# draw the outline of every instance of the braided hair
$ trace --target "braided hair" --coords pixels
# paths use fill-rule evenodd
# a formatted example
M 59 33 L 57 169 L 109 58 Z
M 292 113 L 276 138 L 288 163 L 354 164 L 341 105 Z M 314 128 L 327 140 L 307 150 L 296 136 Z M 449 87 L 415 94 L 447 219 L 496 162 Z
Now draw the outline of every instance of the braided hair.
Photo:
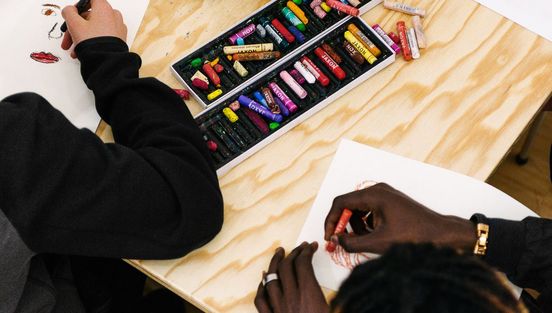
M 461 313 L 526 313 L 527 311 L 521 302 L 517 300 L 507 285 L 504 277 L 475 257 L 460 254 L 449 248 L 437 248 L 430 244 L 403 244 L 392 247 L 386 254 L 379 258 L 361 265 L 354 269 L 351 275 L 342 285 L 331 305 L 331 312 L 336 313 Z

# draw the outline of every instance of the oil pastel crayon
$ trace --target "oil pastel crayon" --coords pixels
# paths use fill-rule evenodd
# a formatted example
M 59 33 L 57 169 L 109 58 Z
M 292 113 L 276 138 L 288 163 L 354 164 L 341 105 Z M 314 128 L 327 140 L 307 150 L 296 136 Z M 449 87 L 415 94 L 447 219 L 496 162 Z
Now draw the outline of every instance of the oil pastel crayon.
M 384 7 L 388 9 L 404 13 L 411 15 L 417 15 L 421 17 L 424 17 L 426 13 L 427 12 L 423 9 L 407 5 L 407 4 L 392 1 L 388 0 L 384 0 Z
M 320 7 L 327 13 L 331 12 L 332 8 L 329 6 L 328 6 L 326 2 L 321 2 Z
M 299 61 L 298 61 L 294 63 L 294 67 L 296 71 L 297 70 L 309 84 L 314 84 L 316 81 L 316 79 L 312 73 Z
M 254 24 L 250 24 L 230 37 L 229 40 L 232 44 L 236 44 L 239 38 L 244 39 L 246 38 L 255 32 L 256 28 L 256 25 Z
M 291 24 L 288 28 L 288 29 L 293 35 L 296 38 L 299 43 L 302 43 L 306 41 L 306 39 L 305 35 L 294 26 L 292 25 Z
M 202 68 L 205 74 L 214 85 L 219 88 L 221 87 L 221 82 L 220 78 L 209 62 L 205 62 Z
M 233 60 L 236 61 L 260 61 L 264 60 L 277 59 L 281 57 L 281 52 L 279 51 L 271 51 L 269 52 L 260 52 L 242 53 L 234 54 L 233 56 Z
M 288 1 L 286 5 L 301 21 L 304 25 L 307 25 L 309 22 L 308 18 L 306 16 L 305 12 L 296 4 L 292 1 Z
M 302 32 L 306 31 L 306 27 L 303 23 L 288 7 L 284 7 L 281 11 L 282 11 L 282 15 L 294 26 L 298 28 Z
M 205 135 L 204 134 L 203 138 L 206 143 L 207 148 L 212 152 L 216 152 L 218 149 L 218 144 L 212 140 L 208 140 L 210 139 Z
M 388 33 L 388 36 L 398 45 L 400 45 L 400 37 L 399 39 L 398 35 L 391 31 L 391 32 Z
M 416 34 L 416 38 L 418 45 L 419 49 L 425 49 L 427 46 L 427 41 L 423 27 L 420 17 L 416 15 L 412 17 L 412 23 Z
M 345 39 L 353 46 L 354 46 L 357 51 L 371 64 L 376 63 L 377 59 L 352 33 L 348 31 L 347 30 L 344 34 Z
M 409 28 L 408 32 L 407 33 L 407 38 L 412 55 L 413 60 L 414 59 L 419 59 L 420 57 L 420 51 L 418 45 L 414 28 Z
M 356 25 L 352 23 L 348 25 L 347 29 L 360 41 L 366 46 L 375 57 L 377 57 L 381 54 L 381 50 L 363 33 Z
M 239 76 L 243 78 L 244 77 L 248 76 L 249 74 L 248 70 L 238 61 L 234 61 L 233 67 L 236 72 L 237 72 Z
M 358 0 L 348 0 L 348 2 L 351 6 L 356 7 L 357 7 L 362 3 Z
M 225 71 L 224 65 L 223 67 L 222 65 L 218 63 L 212 67 L 214 68 L 214 69 L 216 73 L 220 74 L 221 73 Z
M 192 86 L 193 86 L 201 90 L 203 90 L 205 91 L 209 89 L 209 85 L 208 82 L 206 82 L 198 78 L 194 78 L 192 81 Z
M 346 40 L 344 40 L 343 45 L 344 50 L 348 53 L 348 54 L 357 64 L 361 65 L 365 62 L 365 58 L 359 53 L 357 49 Z
M 184 100 L 190 100 L 190 97 L 191 95 L 189 91 L 185 89 L 173 89 L 174 92 L 180 97 Z
M 305 99 L 308 95 L 307 91 L 292 77 L 290 73 L 285 70 L 284 70 L 279 73 L 280 77 L 291 89 L 300 99 Z
M 358 16 L 360 15 L 360 11 L 356 8 L 349 5 L 347 5 L 339 1 L 335 0 L 326 0 L 326 4 L 330 7 L 335 9 L 346 14 L 354 16 Z
M 280 33 L 285 39 L 288 43 L 292 43 L 295 42 L 295 36 L 276 18 L 274 18 L 271 22 L 271 23 Z
M 193 68 L 198 69 L 202 66 L 203 62 L 204 61 L 200 58 L 196 58 L 192 60 L 190 64 Z
M 272 43 L 263 43 L 259 44 L 252 44 L 240 46 L 225 46 L 223 49 L 224 54 L 230 55 L 232 54 L 241 53 L 260 52 L 273 51 L 274 49 L 274 44 Z M 213 65 L 215 64 L 210 64 Z
M 335 229 L 333 234 L 336 235 L 342 234 L 345 230 L 349 221 L 352 216 L 352 211 L 346 208 L 344 208 L 341 216 Z M 335 251 L 336 247 L 334 243 L 330 241 L 326 246 L 326 250 L 331 253 Z
M 222 112 L 231 123 L 234 123 L 238 121 L 239 119 L 239 118 L 234 111 L 227 107 L 228 108 L 224 108 Z
M 265 120 L 255 112 L 251 110 L 246 107 L 243 107 L 242 109 L 244 113 L 249 119 L 256 127 L 261 133 L 265 134 L 265 135 L 269 133 L 270 131 L 269 127 Z
M 407 31 L 406 26 L 404 21 L 401 21 L 397 22 L 397 29 L 400 40 L 402 52 L 403 52 L 403 56 L 406 61 L 408 61 L 412 60 L 412 55 L 409 43 L 408 44 Z
M 295 69 L 294 69 L 290 71 L 289 72 L 295 81 L 301 85 L 305 84 L 306 82 L 305 78 Z
M 261 138 L 261 134 L 259 130 L 259 127 L 255 126 L 251 120 L 247 116 L 244 112 L 245 111 L 240 110 L 240 105 L 238 101 L 235 101 L 230 104 L 229 104 L 228 108 L 234 112 L 238 117 L 238 120 L 255 139 Z M 263 119 L 259 117 L 261 120 Z
M 381 38 L 394 50 L 396 54 L 399 54 L 401 50 L 400 46 L 395 43 L 387 34 L 378 24 L 374 24 L 372 27 Z
M 289 110 L 284 104 L 278 97 L 273 98 L 280 109 L 282 115 L 285 117 L 289 116 L 291 113 L 290 114 Z
M 267 101 L 264 96 L 260 91 L 255 91 L 253 94 L 253 96 L 257 102 L 263 105 L 264 107 L 269 108 Z
M 325 43 L 324 42 L 321 46 L 323 50 L 327 52 L 333 60 L 335 60 L 338 64 L 343 62 L 341 58 L 338 54 L 329 44 Z
M 202 73 L 202 72 L 198 70 L 191 78 L 192 82 L 195 79 L 199 79 L 203 81 L 208 85 L 209 83 L 209 78 Z
M 231 157 L 232 153 L 220 142 L 216 139 L 214 134 L 209 130 L 205 128 L 202 128 L 203 135 L 203 139 L 204 139 L 209 150 L 209 146 L 211 146 L 211 149 L 216 147 L 216 151 L 220 153 L 224 158 L 228 158 Z
M 298 106 L 291 100 L 279 86 L 277 83 L 273 82 L 269 83 L 269 87 L 276 97 L 280 99 L 286 108 L 292 113 L 296 112 L 298 110 Z
M 261 25 L 259 23 L 256 27 L 256 32 L 261 38 L 265 38 L 267 33 L 266 32 L 265 28 Z
M 216 90 L 208 94 L 207 97 L 208 100 L 211 101 L 219 97 L 223 94 L 223 91 L 220 89 L 216 89 Z
M 327 15 L 326 11 L 324 11 L 321 7 L 322 0 L 313 0 L 310 4 L 310 6 L 317 17 L 321 19 L 324 19 Z
M 284 39 L 282 34 L 273 26 L 267 18 L 261 18 L 260 21 L 261 24 L 265 29 L 268 34 L 276 43 L 280 48 L 280 49 L 284 50 L 288 48 L 289 47 L 289 43 Z
M 301 59 L 301 63 L 306 67 L 321 85 L 325 87 L 329 85 L 330 84 L 330 80 L 316 65 L 311 59 L 304 55 Z
M 253 111 L 270 120 L 277 122 L 282 122 L 283 118 L 281 115 L 272 113 L 271 111 L 264 107 L 260 104 L 244 95 L 240 95 L 238 99 L 239 103 L 243 106 L 248 108 Z
M 268 106 L 272 113 L 277 114 L 281 114 L 281 110 L 279 106 L 277 104 L 274 98 L 270 89 L 262 86 L 261 91 L 263 96 Z
M 335 77 L 339 79 L 339 80 L 343 80 L 346 78 L 346 74 L 344 70 L 339 66 L 336 61 L 332 59 L 330 55 L 320 47 L 317 47 L 314 51 L 315 55 L 322 61 L 327 68 L 331 70 Z

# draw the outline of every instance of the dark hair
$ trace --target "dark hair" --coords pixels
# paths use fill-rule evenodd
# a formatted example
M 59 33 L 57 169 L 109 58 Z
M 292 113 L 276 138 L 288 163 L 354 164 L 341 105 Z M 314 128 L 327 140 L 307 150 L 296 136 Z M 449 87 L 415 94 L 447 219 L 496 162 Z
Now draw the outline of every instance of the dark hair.
M 350 313 L 369 313 L 373 312 L 384 313 L 466 313 L 522 313 L 527 311 L 515 297 L 503 277 L 476 257 L 472 256 L 462 255 L 449 248 L 437 248 L 429 244 L 402 244 L 393 247 L 381 257 L 356 267 L 350 276 L 342 285 L 331 305 L 331 312 Z

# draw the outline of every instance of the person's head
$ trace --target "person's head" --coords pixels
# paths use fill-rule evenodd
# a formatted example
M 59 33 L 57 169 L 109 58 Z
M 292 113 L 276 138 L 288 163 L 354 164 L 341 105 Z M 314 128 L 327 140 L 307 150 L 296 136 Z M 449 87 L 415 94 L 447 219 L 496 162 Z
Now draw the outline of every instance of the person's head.
M 343 283 L 331 305 L 331 313 L 422 313 L 458 313 L 462 312 L 479 313 L 523 313 L 527 311 L 508 286 L 505 278 L 474 256 L 461 255 L 449 248 L 436 248 L 429 244 L 418 245 L 406 244 L 394 246 L 381 257 L 361 265 L 354 269 L 349 278 Z

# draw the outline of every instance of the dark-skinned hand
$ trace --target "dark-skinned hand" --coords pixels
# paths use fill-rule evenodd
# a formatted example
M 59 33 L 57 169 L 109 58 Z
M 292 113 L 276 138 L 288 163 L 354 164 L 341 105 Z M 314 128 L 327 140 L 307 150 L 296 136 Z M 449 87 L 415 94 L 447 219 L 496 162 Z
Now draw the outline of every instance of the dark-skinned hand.
M 318 247 L 317 243 L 304 243 L 296 248 L 286 257 L 284 249 L 280 248 L 277 250 L 271 261 L 267 272 L 263 277 L 274 272 L 278 274 L 279 279 L 268 283 L 264 286 L 260 283 L 255 300 L 255 305 L 259 313 L 298 313 L 302 312 L 317 313 L 327 313 L 329 308 L 319 284 L 316 279 L 312 264 L 312 258 Z
M 476 242 L 476 233 L 475 226 L 468 220 L 453 216 L 445 216 L 437 213 L 417 202 L 401 192 L 386 184 L 380 183 L 368 188 L 340 196 L 334 199 L 331 209 L 325 221 L 325 239 L 340 245 L 348 252 L 368 252 L 382 254 L 393 244 L 411 242 L 415 243 L 430 242 L 438 245 L 451 247 L 471 252 Z M 334 235 L 334 231 L 344 208 L 352 209 L 354 213 L 350 222 L 355 234 L 346 234 Z M 371 211 L 369 225 L 361 218 Z

